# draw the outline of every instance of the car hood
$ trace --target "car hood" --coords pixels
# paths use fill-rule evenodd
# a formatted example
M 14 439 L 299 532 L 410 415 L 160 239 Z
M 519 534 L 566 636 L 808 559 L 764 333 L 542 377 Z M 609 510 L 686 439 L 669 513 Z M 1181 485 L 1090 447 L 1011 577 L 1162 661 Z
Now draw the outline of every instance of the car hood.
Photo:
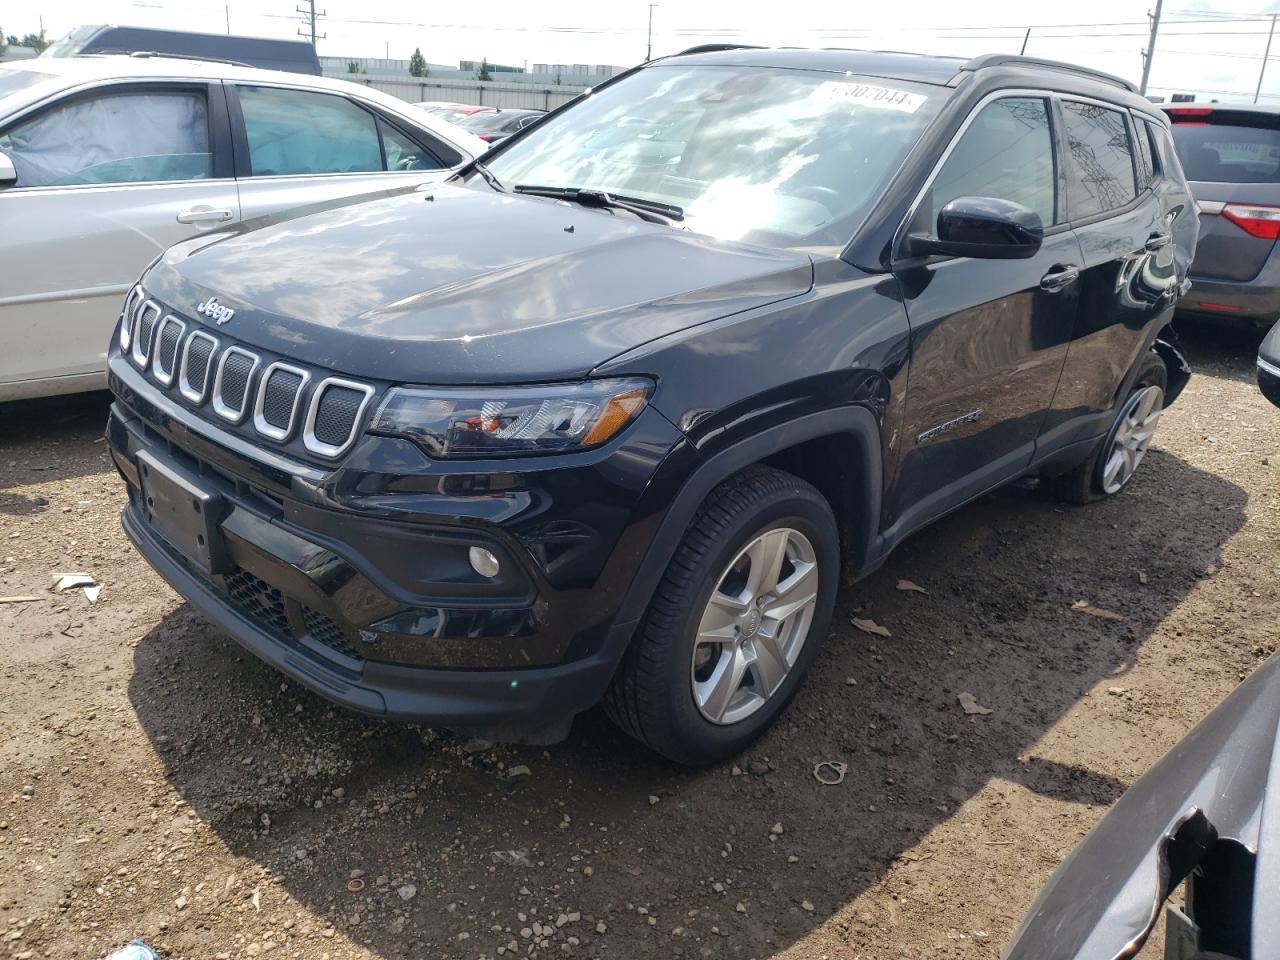
M 1277 748 L 1277 728 L 1280 723 L 1280 657 L 1274 655 L 1140 778 L 1061 863 L 1033 904 L 1003 954 L 1005 960 L 1101 960 L 1134 956 L 1159 918 L 1161 904 L 1194 865 L 1206 839 L 1236 841 L 1256 855 L 1253 915 L 1253 943 L 1273 950 L 1280 941 L 1280 916 L 1271 900 L 1280 884 L 1280 758 Z
M 420 383 L 495 383 L 582 377 L 615 354 L 685 328 L 807 292 L 812 285 L 812 261 L 802 253 L 715 240 L 683 230 L 563 202 L 464 187 L 437 187 L 260 223 L 183 243 L 171 249 L 144 277 L 145 290 L 170 308 L 198 320 L 197 305 L 210 297 L 236 312 L 224 331 L 231 337 L 302 361 L 356 376 Z

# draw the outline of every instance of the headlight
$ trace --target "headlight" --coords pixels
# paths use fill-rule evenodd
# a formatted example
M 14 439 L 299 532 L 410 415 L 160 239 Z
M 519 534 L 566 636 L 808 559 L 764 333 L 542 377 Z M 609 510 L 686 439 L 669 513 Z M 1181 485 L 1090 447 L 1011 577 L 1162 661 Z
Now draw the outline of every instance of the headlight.
M 646 379 L 591 380 L 576 384 L 517 387 L 440 389 L 394 388 L 373 419 L 372 432 L 410 437 L 434 457 L 483 457 L 565 452 L 585 449 L 605 443 L 633 420 L 644 407 L 654 385 Z

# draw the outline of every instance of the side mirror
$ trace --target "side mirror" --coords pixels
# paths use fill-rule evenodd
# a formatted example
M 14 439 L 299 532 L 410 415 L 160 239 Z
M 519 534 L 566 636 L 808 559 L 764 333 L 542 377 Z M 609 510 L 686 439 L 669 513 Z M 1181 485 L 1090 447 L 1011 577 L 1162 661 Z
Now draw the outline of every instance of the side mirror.
M 1043 225 L 1039 214 L 1020 204 L 992 197 L 960 197 L 946 204 L 938 215 L 937 238 L 914 234 L 909 237 L 909 248 L 912 255 L 936 254 L 987 259 L 1024 259 L 1034 256 L 1040 249 L 1043 239 Z
M 15 167 L 11 158 L 0 150 L 0 188 L 16 185 L 17 177 L 17 173 Z

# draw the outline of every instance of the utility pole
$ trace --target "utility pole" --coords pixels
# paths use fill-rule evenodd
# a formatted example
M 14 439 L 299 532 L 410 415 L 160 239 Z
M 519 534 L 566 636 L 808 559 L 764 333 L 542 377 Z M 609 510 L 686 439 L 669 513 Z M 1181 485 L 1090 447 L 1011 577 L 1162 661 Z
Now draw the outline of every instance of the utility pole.
M 327 15 L 325 11 L 317 12 L 315 8 L 315 0 L 309 0 L 306 8 L 299 6 L 295 8 L 296 12 L 302 15 L 304 22 L 303 28 L 298 31 L 298 36 L 309 37 L 314 51 L 317 39 L 325 39 L 328 34 L 321 34 L 317 36 L 316 28 L 318 19 Z
M 652 36 L 653 10 L 657 3 L 650 3 L 648 6 L 648 36 L 646 58 L 646 62 L 652 59 Z
M 1258 102 L 1264 74 L 1275 31 L 1277 18 L 1277 14 L 1272 14 L 1269 34 L 1260 70 L 1257 86 L 1253 100 L 1255 104 Z
M 1150 15 L 1151 25 L 1149 43 L 1143 54 L 1143 69 L 1139 93 L 1145 96 L 1159 27 L 1162 7 L 1162 0 L 1156 0 L 1154 14 Z
M 226 27 L 226 31 L 229 36 L 231 32 L 229 16 L 229 5 L 225 5 L 224 8 Z
M 1025 55 L 1025 51 L 1031 34 L 1031 27 L 1027 27 L 1020 51 L 1020 55 Z

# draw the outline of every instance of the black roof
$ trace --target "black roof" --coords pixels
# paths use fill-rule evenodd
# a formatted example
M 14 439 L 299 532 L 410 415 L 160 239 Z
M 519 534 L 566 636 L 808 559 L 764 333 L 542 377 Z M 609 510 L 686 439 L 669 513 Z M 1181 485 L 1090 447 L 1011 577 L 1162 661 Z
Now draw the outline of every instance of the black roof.
M 1118 87 L 1131 93 L 1136 93 L 1135 85 L 1124 79 L 1099 71 L 1062 62 L 1007 54 L 990 54 L 974 58 L 947 57 L 892 51 L 871 51 L 844 49 L 770 48 L 709 44 L 675 55 L 698 63 L 806 69 L 905 80 L 955 87 L 966 74 L 990 68 L 1024 69 L 1032 72 L 1049 71 Z

